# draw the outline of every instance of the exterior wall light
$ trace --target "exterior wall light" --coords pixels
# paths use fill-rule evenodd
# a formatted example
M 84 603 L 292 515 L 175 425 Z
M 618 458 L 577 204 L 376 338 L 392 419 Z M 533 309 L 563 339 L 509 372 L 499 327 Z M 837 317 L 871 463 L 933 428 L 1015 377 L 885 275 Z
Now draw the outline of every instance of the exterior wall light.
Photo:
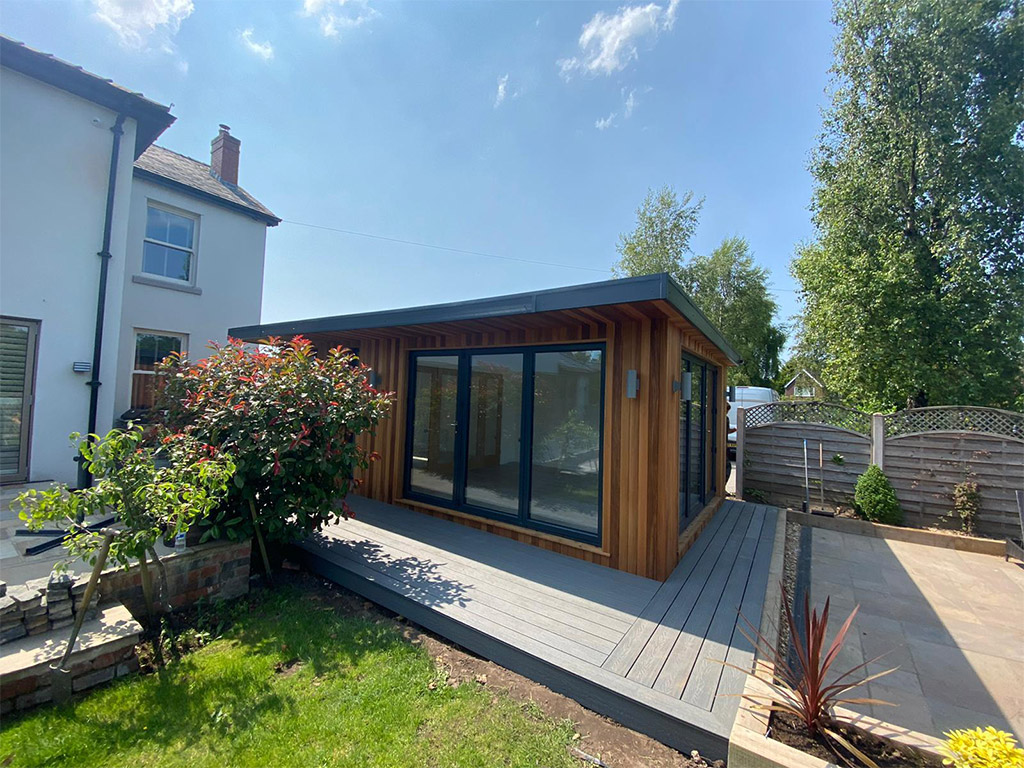
M 627 387 L 626 396 L 630 399 L 636 399 L 640 388 L 639 375 L 636 369 L 629 369 L 627 372 Z

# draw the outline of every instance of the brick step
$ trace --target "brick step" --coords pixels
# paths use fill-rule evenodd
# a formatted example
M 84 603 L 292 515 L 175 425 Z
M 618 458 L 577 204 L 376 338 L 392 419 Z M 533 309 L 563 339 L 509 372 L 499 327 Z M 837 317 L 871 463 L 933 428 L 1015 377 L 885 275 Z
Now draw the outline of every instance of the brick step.
M 0 646 L 0 715 L 56 700 L 63 700 L 75 693 L 137 671 L 138 662 L 134 651 L 143 628 L 122 604 L 102 609 L 96 618 L 84 622 L 65 672 L 52 671 L 49 666 L 62 658 L 70 633 L 70 626 L 27 637 Z

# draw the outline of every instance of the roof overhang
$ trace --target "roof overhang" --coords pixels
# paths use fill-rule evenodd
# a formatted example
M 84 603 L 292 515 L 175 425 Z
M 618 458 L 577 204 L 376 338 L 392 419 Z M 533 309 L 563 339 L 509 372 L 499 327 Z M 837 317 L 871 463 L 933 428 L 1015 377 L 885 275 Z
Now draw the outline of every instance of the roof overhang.
M 526 293 L 401 309 L 238 327 L 229 330 L 229 336 L 248 341 L 257 341 L 271 337 L 333 333 L 486 319 L 643 302 L 664 301 L 698 330 L 734 364 L 742 362 L 739 355 L 668 273 L 652 275 L 606 281 Z
M 0 65 L 80 97 L 118 113 L 133 118 L 137 124 L 134 154 L 136 160 L 176 119 L 170 112 L 170 107 L 160 104 L 119 86 L 108 80 L 48 54 L 36 50 L 5 36 L 0 36 Z

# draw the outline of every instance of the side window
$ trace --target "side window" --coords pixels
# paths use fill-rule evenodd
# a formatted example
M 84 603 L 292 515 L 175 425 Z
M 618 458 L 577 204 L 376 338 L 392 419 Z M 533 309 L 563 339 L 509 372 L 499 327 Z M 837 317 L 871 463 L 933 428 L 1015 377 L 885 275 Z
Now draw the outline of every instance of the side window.
M 196 218 L 174 213 L 151 204 L 148 208 L 145 237 L 143 247 L 142 269 L 144 273 L 182 282 L 192 282 L 194 274 L 196 224 Z
M 135 353 L 132 376 L 131 409 L 148 409 L 154 405 L 161 382 L 156 370 L 156 365 L 173 352 L 183 353 L 187 351 L 187 337 L 177 334 L 149 331 L 137 331 L 135 338 Z

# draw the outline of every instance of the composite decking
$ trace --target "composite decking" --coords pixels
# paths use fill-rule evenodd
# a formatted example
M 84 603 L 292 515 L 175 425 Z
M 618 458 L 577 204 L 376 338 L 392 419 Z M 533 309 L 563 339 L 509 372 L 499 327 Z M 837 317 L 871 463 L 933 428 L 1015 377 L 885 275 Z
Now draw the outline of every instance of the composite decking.
M 349 499 L 356 517 L 327 527 L 320 535 L 299 545 L 308 567 L 472 651 L 576 699 L 587 707 L 682 750 L 697 749 L 710 758 L 725 759 L 728 735 L 738 707 L 743 675 L 722 665 L 723 660 L 745 667 L 752 663 L 752 648 L 739 629 L 741 615 L 759 625 L 776 535 L 777 510 L 769 506 L 726 501 L 664 584 L 401 508 L 361 498 Z

